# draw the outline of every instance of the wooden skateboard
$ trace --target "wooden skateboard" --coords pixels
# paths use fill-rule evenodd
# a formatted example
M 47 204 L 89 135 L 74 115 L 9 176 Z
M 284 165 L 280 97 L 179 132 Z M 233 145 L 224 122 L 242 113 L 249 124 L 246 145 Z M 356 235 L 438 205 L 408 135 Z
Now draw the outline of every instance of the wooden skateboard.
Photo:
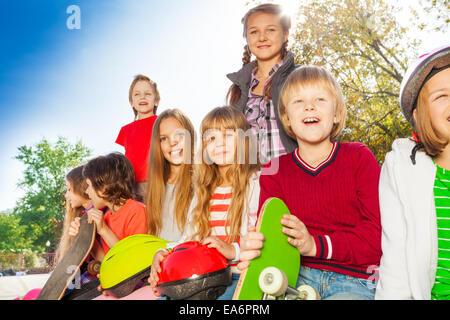
M 61 300 L 72 281 L 77 275 L 80 276 L 80 270 L 81 266 L 89 254 L 94 244 L 96 232 L 95 223 L 88 224 L 88 215 L 84 214 L 80 220 L 80 226 L 79 233 L 74 238 L 67 252 L 58 264 L 45 284 L 36 300 Z M 99 265 L 93 260 L 88 267 L 89 273 L 94 272 L 99 269 Z M 77 279 L 75 279 L 75 284 L 77 284 Z
M 282 232 L 282 227 L 281 220 L 284 214 L 290 214 L 289 210 L 283 201 L 277 198 L 268 198 L 262 206 L 257 222 L 256 231 L 263 233 L 265 238 L 264 245 L 261 251 L 261 255 L 251 261 L 248 268 L 242 272 L 232 300 L 251 300 L 300 299 L 318 299 L 315 289 L 309 286 L 301 286 L 295 290 L 300 267 L 300 254 L 297 248 L 289 244 L 287 235 Z

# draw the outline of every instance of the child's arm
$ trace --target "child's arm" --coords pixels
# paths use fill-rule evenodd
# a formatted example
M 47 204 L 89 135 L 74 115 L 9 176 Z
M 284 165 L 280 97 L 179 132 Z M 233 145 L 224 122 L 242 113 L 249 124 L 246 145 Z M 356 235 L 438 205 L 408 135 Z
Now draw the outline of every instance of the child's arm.
M 240 245 L 240 252 L 239 259 L 240 261 L 237 266 L 239 270 L 243 270 L 247 268 L 251 260 L 255 259 L 256 257 L 260 256 L 260 250 L 263 246 L 263 243 L 265 239 L 263 233 L 257 232 L 255 227 L 250 227 L 248 231 L 247 235 L 241 238 Z
M 94 259 L 101 262 L 103 259 L 105 255 L 104 251 L 99 242 L 96 240 L 94 243 L 93 250 L 92 248 L 91 254 L 93 255 Z
M 202 242 L 203 245 L 207 245 L 208 247 L 217 249 L 225 258 L 232 261 L 237 260 L 239 256 L 239 252 L 237 252 L 237 249 L 235 245 L 226 242 L 217 237 L 213 236 L 208 236 L 210 237 L 205 238 Z
M 382 235 L 382 248 L 383 254 L 380 262 L 379 275 L 379 280 L 376 291 L 375 299 L 411 299 L 412 295 L 408 280 L 408 276 L 406 260 L 406 229 L 403 210 L 399 198 L 396 179 L 394 173 L 395 162 L 392 152 L 386 155 L 385 161 L 381 170 L 379 191 L 380 201 L 380 207 L 382 226 L 383 230 Z
M 89 222 L 94 221 L 96 224 L 97 229 L 97 233 L 101 236 L 103 240 L 109 248 L 112 248 L 119 240 L 119 239 L 114 233 L 106 224 L 104 220 L 104 216 L 103 212 L 97 209 L 93 208 L 87 211 L 88 216 L 88 220 Z
M 71 223 L 71 224 L 69 228 L 68 234 L 72 237 L 74 237 L 78 234 L 80 226 L 80 217 L 76 217 Z
M 159 280 L 159 276 L 158 276 L 161 271 L 161 267 L 160 266 L 165 256 L 169 254 L 169 250 L 158 250 L 155 254 L 153 258 L 152 264 L 150 272 L 149 281 L 150 285 L 153 289 L 153 291 L 156 296 L 160 296 L 158 292 L 155 289 L 156 286 Z

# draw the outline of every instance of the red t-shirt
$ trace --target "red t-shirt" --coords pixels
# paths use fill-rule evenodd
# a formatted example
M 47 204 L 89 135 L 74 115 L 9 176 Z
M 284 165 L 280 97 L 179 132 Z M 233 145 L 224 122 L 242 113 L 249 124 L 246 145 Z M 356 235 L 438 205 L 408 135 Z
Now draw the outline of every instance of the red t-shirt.
M 148 232 L 146 220 L 146 208 L 144 204 L 132 199 L 128 199 L 122 207 L 113 214 L 109 210 L 105 213 L 104 218 L 106 224 L 120 240 L 132 235 L 139 234 L 147 234 Z M 102 245 L 105 255 L 110 249 L 102 239 Z
M 116 144 L 122 145 L 125 149 L 125 156 L 129 159 L 133 166 L 135 173 L 135 181 L 138 182 L 147 181 L 148 169 L 148 159 L 153 126 L 158 116 L 154 115 L 145 119 L 137 120 L 122 127 L 116 140 Z

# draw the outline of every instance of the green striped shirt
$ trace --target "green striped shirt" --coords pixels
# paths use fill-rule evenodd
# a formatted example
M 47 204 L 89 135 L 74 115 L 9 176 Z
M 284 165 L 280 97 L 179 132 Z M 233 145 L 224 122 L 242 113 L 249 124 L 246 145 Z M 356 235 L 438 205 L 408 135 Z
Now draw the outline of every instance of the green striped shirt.
M 434 195 L 436 211 L 437 221 L 438 251 L 438 258 L 436 276 L 435 282 L 431 294 L 431 298 L 434 300 L 450 300 L 450 171 L 437 166 L 437 170 L 434 187 Z

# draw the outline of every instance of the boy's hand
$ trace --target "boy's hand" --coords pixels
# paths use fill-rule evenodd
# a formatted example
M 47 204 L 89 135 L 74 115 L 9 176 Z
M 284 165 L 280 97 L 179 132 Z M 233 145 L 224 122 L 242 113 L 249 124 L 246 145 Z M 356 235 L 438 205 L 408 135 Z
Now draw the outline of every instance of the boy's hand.
M 202 245 L 206 245 L 210 248 L 214 248 L 218 250 L 226 259 L 231 260 L 235 260 L 236 256 L 236 251 L 233 245 L 226 242 L 218 238 L 218 237 L 211 236 L 206 238 L 202 241 Z
M 296 216 L 292 215 L 284 215 L 280 223 L 286 227 L 282 228 L 283 233 L 293 238 L 288 238 L 288 242 L 292 245 L 296 247 L 303 256 L 309 256 L 314 257 L 316 254 L 316 247 L 314 239 L 312 235 L 308 231 L 305 225 Z
M 80 227 L 80 217 L 76 217 L 71 223 L 68 231 L 69 235 L 73 237 L 77 235 L 79 231 Z
M 241 238 L 240 243 L 240 252 L 239 259 L 240 261 L 237 266 L 240 271 L 245 270 L 249 265 L 250 261 L 259 256 L 260 256 L 260 250 L 263 246 L 263 243 L 265 239 L 263 234 L 259 232 L 256 232 L 256 227 L 252 227 L 248 229 L 248 234 Z
M 97 209 L 93 208 L 92 208 L 87 211 L 88 219 L 88 223 L 92 223 L 93 221 L 96 225 L 97 231 L 98 234 L 102 235 L 104 228 L 106 225 L 104 221 L 104 216 L 103 212 Z

